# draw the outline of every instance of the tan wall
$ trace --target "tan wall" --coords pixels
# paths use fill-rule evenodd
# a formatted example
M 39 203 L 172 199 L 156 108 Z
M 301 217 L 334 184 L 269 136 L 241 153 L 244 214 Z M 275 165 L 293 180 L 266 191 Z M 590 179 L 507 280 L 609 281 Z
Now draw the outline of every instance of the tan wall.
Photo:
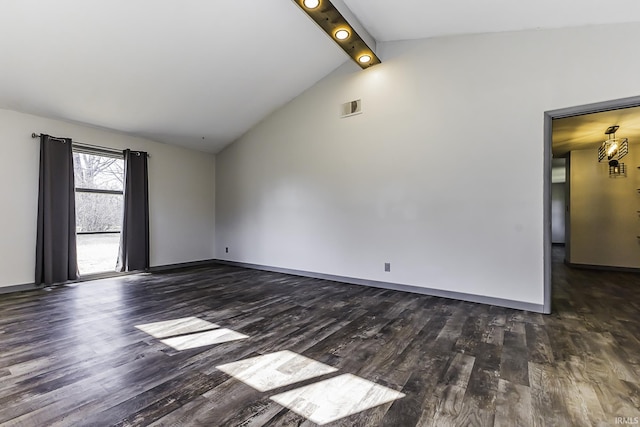
M 640 144 L 631 144 L 628 155 L 621 161 L 628 166 L 628 178 L 609 179 L 607 163 L 597 163 L 597 149 L 570 152 L 571 160 L 569 183 L 570 187 L 570 221 L 571 233 L 569 262 L 577 264 L 640 268 L 640 244 L 636 236 L 640 234 L 640 219 L 638 213 L 640 209 L 640 195 L 637 190 L 640 186 Z

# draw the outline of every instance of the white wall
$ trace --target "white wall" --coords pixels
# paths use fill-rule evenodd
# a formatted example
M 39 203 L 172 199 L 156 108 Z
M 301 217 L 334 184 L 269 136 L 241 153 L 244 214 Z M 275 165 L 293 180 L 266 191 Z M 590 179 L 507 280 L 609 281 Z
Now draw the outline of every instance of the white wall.
M 129 148 L 146 151 L 152 155 L 149 161 L 150 241 L 150 266 L 156 266 L 207 259 L 211 259 L 214 253 L 214 193 L 215 159 L 212 155 L 107 131 L 0 109 L 0 145 L 3 154 L 0 160 L 0 194 L 2 201 L 0 212 L 0 223 L 2 227 L 2 238 L 0 242 L 0 287 L 34 282 L 39 150 L 39 141 L 30 137 L 32 132 L 68 137 L 81 142 L 119 149 Z
M 381 44 L 379 51 L 383 64 L 361 72 L 352 64 L 331 75 L 279 110 L 217 156 L 216 223 L 217 258 L 250 263 L 454 291 L 543 305 L 543 111 L 626 97 L 640 94 L 640 58 L 631 54 L 640 38 L 640 24 L 570 29 L 475 35 Z M 362 97 L 363 114 L 346 119 L 338 119 L 339 104 Z M 607 67 L 605 58 L 619 58 L 625 66 Z M 384 273 L 383 262 L 392 262 L 392 272 Z
M 608 178 L 608 164 L 597 162 L 597 149 L 571 151 L 570 184 L 570 256 L 568 261 L 575 264 L 640 268 L 640 244 L 636 236 L 640 234 L 640 220 L 637 215 L 640 208 L 640 196 L 637 191 L 640 186 L 640 175 L 637 168 L 640 164 L 640 144 L 630 144 L 629 153 L 622 161 L 628 168 L 628 178 Z

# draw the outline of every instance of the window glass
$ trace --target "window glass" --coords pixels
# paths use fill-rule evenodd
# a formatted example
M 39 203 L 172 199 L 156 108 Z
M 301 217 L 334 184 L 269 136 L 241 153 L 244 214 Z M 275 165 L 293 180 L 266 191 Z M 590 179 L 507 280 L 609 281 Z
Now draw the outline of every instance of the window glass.
M 76 188 L 87 189 L 112 190 L 119 191 L 123 191 L 124 173 L 124 160 L 121 158 L 117 158 L 91 154 L 74 152 L 74 175 Z
M 76 192 L 76 228 L 77 232 L 117 232 L 121 231 L 123 212 L 123 196 L 120 194 L 112 194 L 81 192 Z
M 81 275 L 100 273 L 115 270 L 118 253 L 123 214 L 123 200 L 124 160 L 113 155 L 103 155 L 97 152 L 87 152 L 84 147 L 74 152 L 74 166 L 76 213 L 77 251 L 79 271 Z

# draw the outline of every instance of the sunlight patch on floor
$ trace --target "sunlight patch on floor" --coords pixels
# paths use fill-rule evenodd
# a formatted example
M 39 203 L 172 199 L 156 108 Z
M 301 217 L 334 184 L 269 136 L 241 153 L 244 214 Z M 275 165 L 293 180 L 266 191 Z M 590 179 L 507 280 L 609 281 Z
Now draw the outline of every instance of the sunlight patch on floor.
M 263 392 L 309 379 L 338 371 L 337 369 L 290 351 L 285 350 L 218 366 L 217 368 L 259 391 Z
M 179 351 L 205 346 L 219 344 L 237 340 L 245 339 L 250 337 L 225 328 L 221 328 L 205 332 L 195 333 L 168 338 L 160 340 L 163 343 Z
M 402 398 L 404 394 L 350 374 L 345 374 L 273 396 L 272 400 L 315 423 L 322 425 L 377 406 Z
M 186 317 L 175 319 L 145 324 L 135 325 L 136 328 L 158 339 L 164 344 L 180 351 L 205 346 L 219 344 L 249 338 L 245 335 L 226 328 L 222 328 L 218 325 L 195 317 Z
M 165 338 L 169 337 L 214 329 L 220 326 L 195 317 L 187 317 L 183 318 L 138 325 L 135 325 L 135 327 L 156 338 Z
M 404 397 L 402 393 L 350 374 L 344 374 L 272 396 L 272 400 L 315 423 L 322 425 Z M 223 372 L 259 391 L 264 392 L 339 371 L 337 369 L 291 351 L 285 350 L 217 366 Z

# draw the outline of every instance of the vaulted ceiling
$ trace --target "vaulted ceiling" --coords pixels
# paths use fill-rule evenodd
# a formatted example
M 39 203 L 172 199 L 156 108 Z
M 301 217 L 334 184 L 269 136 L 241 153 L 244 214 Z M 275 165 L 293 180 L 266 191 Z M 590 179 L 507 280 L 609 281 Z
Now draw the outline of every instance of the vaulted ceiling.
M 297 96 L 349 59 L 291 0 L 219 0 L 211 1 L 181 0 L 1 0 L 0 5 L 0 107 L 48 117 L 106 128 L 159 141 L 216 153 L 281 106 Z M 374 38 L 381 42 L 456 34 L 573 26 L 617 22 L 640 21 L 640 3 L 635 0 L 490 0 L 479 2 L 475 0 L 335 0 L 336 6 L 350 9 Z

